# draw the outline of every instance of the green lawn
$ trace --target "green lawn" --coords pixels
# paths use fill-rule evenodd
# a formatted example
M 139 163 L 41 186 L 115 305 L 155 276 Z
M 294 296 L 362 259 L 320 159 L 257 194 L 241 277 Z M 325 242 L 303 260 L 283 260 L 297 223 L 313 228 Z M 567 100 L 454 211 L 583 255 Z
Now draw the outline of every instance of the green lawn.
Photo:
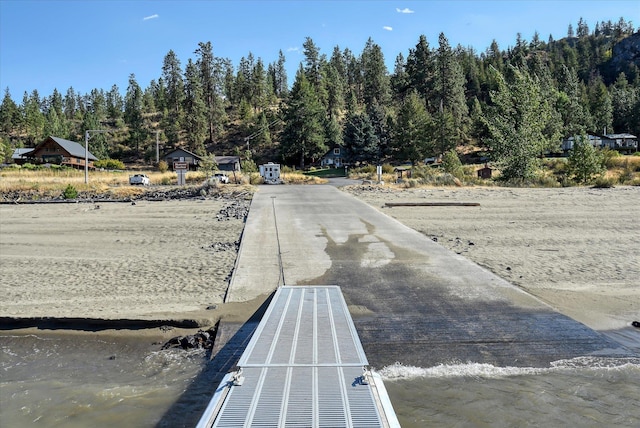
M 322 178 L 341 177 L 345 177 L 345 171 L 343 166 L 339 168 L 333 168 L 317 169 L 312 171 L 308 171 L 304 172 L 304 175 L 313 176 Z

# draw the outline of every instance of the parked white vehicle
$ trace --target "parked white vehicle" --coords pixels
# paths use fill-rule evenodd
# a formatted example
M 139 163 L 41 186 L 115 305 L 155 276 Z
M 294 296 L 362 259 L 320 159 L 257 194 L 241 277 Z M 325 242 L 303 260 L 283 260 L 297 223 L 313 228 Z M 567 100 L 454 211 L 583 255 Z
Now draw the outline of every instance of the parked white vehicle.
M 229 177 L 225 174 L 221 172 L 218 172 L 214 173 L 213 179 L 220 182 L 221 183 L 225 184 L 229 183 Z
M 141 185 L 146 186 L 150 185 L 150 181 L 149 177 L 145 174 L 136 174 L 129 177 L 129 181 L 130 185 Z

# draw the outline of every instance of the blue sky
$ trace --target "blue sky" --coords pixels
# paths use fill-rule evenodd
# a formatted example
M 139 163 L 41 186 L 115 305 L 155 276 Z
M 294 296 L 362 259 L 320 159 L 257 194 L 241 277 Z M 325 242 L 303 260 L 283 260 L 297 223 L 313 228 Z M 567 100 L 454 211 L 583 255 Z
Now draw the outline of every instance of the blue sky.
M 71 0 L 0 0 L 0 90 L 8 87 L 14 101 L 21 102 L 24 91 L 38 90 L 40 96 L 49 96 L 55 87 L 64 95 L 70 86 L 83 95 L 95 88 L 109 90 L 115 83 L 124 95 L 130 73 L 135 74 L 137 82 L 144 88 L 160 77 L 164 57 L 171 49 L 176 53 L 184 69 L 188 59 L 194 59 L 199 42 L 211 41 L 215 57 L 230 58 L 235 67 L 250 52 L 266 64 L 276 61 L 280 50 L 284 52 L 290 86 L 303 56 L 302 43 L 310 36 L 322 53 L 330 56 L 334 47 L 347 48 L 359 56 L 369 36 L 382 48 L 388 68 L 392 72 L 395 58 L 400 52 L 406 57 L 409 49 L 415 47 L 420 35 L 425 34 L 431 47 L 437 47 L 439 33 L 444 32 L 452 46 L 459 44 L 484 52 L 494 38 L 502 49 L 513 46 L 519 31 L 528 42 L 536 30 L 545 42 L 551 33 L 556 40 L 566 36 L 569 23 L 575 28 L 581 16 L 592 30 L 597 22 L 624 18 L 637 28 L 640 24 L 640 1 L 549 1 L 466 1 L 462 0 L 390 1 L 289 1 L 209 0 L 191 1 Z

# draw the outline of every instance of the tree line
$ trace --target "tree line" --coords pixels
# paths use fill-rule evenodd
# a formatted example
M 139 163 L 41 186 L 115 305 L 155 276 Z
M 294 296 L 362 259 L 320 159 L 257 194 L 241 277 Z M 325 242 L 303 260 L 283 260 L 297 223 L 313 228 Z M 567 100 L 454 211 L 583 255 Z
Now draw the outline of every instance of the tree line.
M 201 155 L 235 153 L 261 161 L 274 160 L 304 168 L 335 147 L 343 147 L 347 163 L 415 162 L 453 150 L 482 150 L 509 175 L 522 178 L 532 174 L 537 156 L 559 150 L 562 137 L 594 133 L 627 132 L 640 135 L 640 71 L 633 61 L 620 60 L 625 54 L 624 41 L 633 40 L 640 45 L 640 32 L 622 18 L 617 22 L 599 22 L 592 31 L 581 18 L 575 32 L 571 24 L 564 39 L 543 41 L 537 32 L 528 42 L 518 33 L 515 44 L 503 51 L 495 41 L 483 53 L 459 45 L 454 48 L 442 32 L 433 48 L 423 34 L 406 54 L 398 53 L 391 71 L 387 69 L 381 48 L 369 37 L 360 55 L 336 45 L 328 56 L 308 36 L 303 43 L 303 59 L 289 87 L 282 50 L 276 61 L 267 65 L 250 53 L 235 66 L 228 59 L 216 57 L 210 42 L 201 42 L 184 65 L 171 49 L 164 58 L 160 76 L 143 89 L 131 73 L 124 97 L 116 84 L 108 90 L 96 89 L 81 95 L 70 87 L 63 96 L 58 90 L 43 98 L 36 90 L 24 94 L 20 105 L 13 100 L 7 87 L 0 108 L 0 136 L 5 158 L 17 147 L 31 147 L 49 135 L 80 141 L 86 129 L 111 129 L 111 134 L 92 137 L 91 150 L 98 158 L 112 158 L 126 161 L 153 160 L 156 137 L 161 139 L 166 150 L 180 146 Z

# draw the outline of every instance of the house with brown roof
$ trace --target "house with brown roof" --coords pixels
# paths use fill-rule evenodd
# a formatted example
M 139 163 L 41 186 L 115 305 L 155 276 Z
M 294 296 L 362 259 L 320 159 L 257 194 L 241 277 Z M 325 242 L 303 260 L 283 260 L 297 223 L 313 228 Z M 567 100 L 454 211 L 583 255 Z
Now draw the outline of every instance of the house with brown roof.
M 163 158 L 171 168 L 175 162 L 186 162 L 190 170 L 194 170 L 198 168 L 203 159 L 201 156 L 182 148 L 178 148 L 166 154 Z M 215 160 L 219 170 L 232 172 L 233 171 L 240 171 L 240 157 L 236 156 L 215 156 Z
M 66 166 L 80 169 L 85 167 L 85 147 L 78 143 L 57 137 L 49 136 L 34 148 L 26 153 L 22 153 L 21 157 L 29 162 L 40 164 L 53 164 Z M 94 168 L 94 162 L 99 159 L 89 152 L 87 152 L 88 168 Z

